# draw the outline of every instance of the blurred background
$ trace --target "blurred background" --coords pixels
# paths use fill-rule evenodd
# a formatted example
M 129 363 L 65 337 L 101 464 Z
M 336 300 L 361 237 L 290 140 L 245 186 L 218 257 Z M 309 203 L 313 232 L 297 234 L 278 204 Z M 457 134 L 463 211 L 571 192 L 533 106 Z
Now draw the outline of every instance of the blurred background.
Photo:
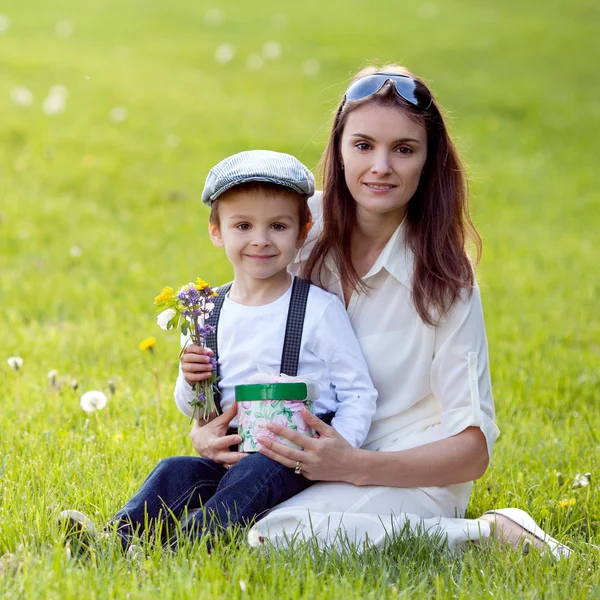
M 164 285 L 178 286 L 199 276 L 218 286 L 232 276 L 224 257 L 210 245 L 206 230 L 207 211 L 199 199 L 208 168 L 228 154 L 256 147 L 293 153 L 316 171 L 334 109 L 352 74 L 367 64 L 401 63 L 427 80 L 443 106 L 471 177 L 473 217 L 484 239 L 484 259 L 479 268 L 503 441 L 499 446 L 500 464 L 509 464 L 527 427 L 530 445 L 552 443 L 542 433 L 572 422 L 595 459 L 598 418 L 593 409 L 600 391 L 600 323 L 596 313 L 600 287 L 598 269 L 600 94 L 598 33 L 600 5 L 596 0 L 555 1 L 467 0 L 343 2 L 339 0 L 290 2 L 111 0 L 6 1 L 0 6 L 0 345 L 3 354 L 24 357 L 20 394 L 32 403 L 28 413 L 11 406 L 15 382 L 3 358 L 0 387 L 10 413 L 23 424 L 45 410 L 46 371 L 56 369 L 80 381 L 80 389 L 103 387 L 110 377 L 143 408 L 155 389 L 137 342 L 153 334 L 158 337 L 156 353 L 166 410 L 176 419 L 169 397 L 177 361 L 178 336 L 159 332 L 152 300 Z M 528 419 L 539 419 L 541 429 L 533 434 Z

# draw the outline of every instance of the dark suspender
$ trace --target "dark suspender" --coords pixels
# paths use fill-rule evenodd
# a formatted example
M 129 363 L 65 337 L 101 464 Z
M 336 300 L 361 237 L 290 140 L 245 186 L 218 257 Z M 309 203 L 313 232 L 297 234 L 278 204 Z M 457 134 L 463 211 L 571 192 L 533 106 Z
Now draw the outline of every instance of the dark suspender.
M 295 277 L 293 283 L 288 313 L 281 362 L 280 372 L 292 376 L 296 376 L 298 367 L 304 320 L 308 295 L 310 287 L 309 281 Z M 213 326 L 215 330 L 206 336 L 206 344 L 214 353 L 214 357 L 217 361 L 216 374 L 219 378 L 219 370 L 217 336 L 217 331 L 220 314 L 225 299 L 233 283 L 229 283 L 218 288 L 218 294 L 213 301 L 214 307 L 208 320 L 208 324 Z M 215 402 L 219 415 L 222 411 L 220 402 L 221 393 L 217 383 L 213 384 Z

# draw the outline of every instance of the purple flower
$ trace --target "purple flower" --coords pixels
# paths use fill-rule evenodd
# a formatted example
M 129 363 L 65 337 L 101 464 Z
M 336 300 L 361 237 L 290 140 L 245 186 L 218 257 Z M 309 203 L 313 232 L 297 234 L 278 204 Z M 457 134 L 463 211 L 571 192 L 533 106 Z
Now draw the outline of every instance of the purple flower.
M 179 290 L 178 294 L 178 298 L 184 306 L 193 307 L 200 302 L 200 294 L 193 284 L 190 283 Z
M 210 362 L 212 366 L 213 371 L 217 369 L 217 361 L 212 355 L 210 358 Z

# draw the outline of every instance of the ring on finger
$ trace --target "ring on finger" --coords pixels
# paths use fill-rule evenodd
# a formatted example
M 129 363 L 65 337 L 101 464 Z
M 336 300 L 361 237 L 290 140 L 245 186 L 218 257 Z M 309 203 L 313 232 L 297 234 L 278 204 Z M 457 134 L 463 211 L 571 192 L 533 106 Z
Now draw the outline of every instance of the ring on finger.
M 296 461 L 294 472 L 297 475 L 301 475 L 303 466 L 301 462 L 300 461 Z

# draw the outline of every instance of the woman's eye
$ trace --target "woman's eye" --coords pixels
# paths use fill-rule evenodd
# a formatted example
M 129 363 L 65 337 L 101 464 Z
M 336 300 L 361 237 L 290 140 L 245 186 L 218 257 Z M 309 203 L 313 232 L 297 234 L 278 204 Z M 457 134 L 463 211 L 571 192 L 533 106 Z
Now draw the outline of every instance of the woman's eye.
M 360 150 L 366 150 L 370 149 L 370 145 L 368 143 L 364 142 L 357 142 L 359 143 L 355 144 L 355 147 Z
M 251 227 L 249 223 L 241 223 L 237 225 L 236 228 L 242 231 L 246 231 L 250 229 Z
M 413 149 L 409 146 L 399 146 L 395 151 L 401 154 L 407 154 L 405 155 L 411 154 L 413 153 Z

